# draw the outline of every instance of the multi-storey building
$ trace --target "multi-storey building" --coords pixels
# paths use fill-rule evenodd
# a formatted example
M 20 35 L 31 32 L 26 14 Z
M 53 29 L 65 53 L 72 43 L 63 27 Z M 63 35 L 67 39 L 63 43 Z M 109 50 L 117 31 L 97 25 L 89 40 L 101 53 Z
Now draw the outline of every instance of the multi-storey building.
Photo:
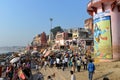
M 86 25 L 84 26 L 86 30 L 87 29 L 90 33 L 88 34 L 93 35 L 93 18 L 89 18 L 87 19 L 86 19 L 84 23 Z
M 88 31 L 84 28 L 77 28 L 72 30 L 73 39 L 83 39 L 88 38 Z
M 60 45 L 58 46 L 63 46 L 74 45 L 78 46 L 82 40 L 82 43 L 84 40 L 84 43 L 88 42 L 86 43 L 90 45 L 93 40 L 94 39 L 89 39 L 88 33 L 89 34 L 87 30 L 84 28 L 77 28 L 75 29 L 71 29 L 65 30 L 65 32 L 60 33 L 59 31 L 56 35 L 56 37 L 55 42 L 57 46 Z
M 56 35 L 55 43 L 59 46 L 59 47 L 64 48 L 65 44 L 66 46 L 66 41 L 68 41 L 72 40 L 72 34 L 67 32 L 61 32 L 63 33 L 58 32 Z
M 32 46 L 42 46 L 47 45 L 47 38 L 45 32 L 44 32 L 40 34 L 39 34 L 34 37 L 32 42 Z

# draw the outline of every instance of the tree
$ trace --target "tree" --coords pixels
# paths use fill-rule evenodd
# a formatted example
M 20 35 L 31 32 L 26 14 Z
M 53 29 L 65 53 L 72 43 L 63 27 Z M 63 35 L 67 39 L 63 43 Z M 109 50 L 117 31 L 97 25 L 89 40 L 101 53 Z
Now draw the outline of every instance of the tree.
M 52 29 L 51 30 L 52 34 L 53 32 L 54 38 L 56 36 L 57 32 L 63 32 L 63 28 L 62 30 L 61 26 L 57 26 Z

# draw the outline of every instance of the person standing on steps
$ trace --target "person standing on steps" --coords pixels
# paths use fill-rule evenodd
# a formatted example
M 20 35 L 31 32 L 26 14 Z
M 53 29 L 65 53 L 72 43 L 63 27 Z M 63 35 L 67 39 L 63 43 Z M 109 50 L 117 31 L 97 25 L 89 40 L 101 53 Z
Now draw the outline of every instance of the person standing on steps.
M 93 62 L 92 61 L 91 59 L 90 62 L 88 64 L 88 70 L 89 76 L 88 74 L 89 78 L 88 76 L 89 80 L 92 80 L 94 71 L 95 71 L 95 66 Z
M 70 71 L 71 76 L 71 80 L 76 80 L 76 78 L 73 71 Z
M 62 59 L 62 69 L 64 72 L 65 68 L 65 61 L 66 60 Z
M 76 64 L 77 64 L 77 71 L 80 72 L 81 66 L 81 62 L 78 57 Z
M 87 69 L 88 60 L 87 57 L 85 57 L 83 62 L 84 70 L 88 70 Z

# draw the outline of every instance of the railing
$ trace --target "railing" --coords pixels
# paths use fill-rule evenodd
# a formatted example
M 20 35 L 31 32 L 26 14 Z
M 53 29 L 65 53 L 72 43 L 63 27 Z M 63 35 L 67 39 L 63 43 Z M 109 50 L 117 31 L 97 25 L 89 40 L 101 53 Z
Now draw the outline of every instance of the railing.
M 102 0 L 91 0 L 92 3 L 98 2 Z

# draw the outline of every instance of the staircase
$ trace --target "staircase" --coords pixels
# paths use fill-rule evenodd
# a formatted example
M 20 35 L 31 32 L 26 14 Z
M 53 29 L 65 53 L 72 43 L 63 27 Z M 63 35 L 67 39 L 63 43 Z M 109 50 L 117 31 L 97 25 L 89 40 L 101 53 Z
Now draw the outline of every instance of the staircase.
M 43 67 L 40 71 L 42 74 L 43 72 L 44 78 L 44 80 L 47 80 L 47 76 L 52 75 L 54 73 L 55 73 L 55 77 L 53 77 L 53 80 L 70 80 L 71 78 L 70 72 L 71 68 L 68 68 L 63 71 L 61 70 L 63 69 L 58 69 L 55 67 L 51 68 L 47 67 L 46 72 Z M 77 71 L 74 73 L 76 77 L 76 80 L 88 80 L 88 72 L 84 70 L 83 71 L 83 67 L 80 72 L 77 72 Z
M 47 80 L 47 76 L 52 75 L 54 73 L 55 73 L 55 77 L 52 78 L 55 80 L 70 80 L 70 70 L 66 69 L 65 71 L 62 71 L 62 69 L 57 69 L 56 67 L 50 68 L 48 66 L 46 70 L 45 71 L 43 67 L 40 71 L 41 72 L 42 72 L 44 76 L 45 80 Z

